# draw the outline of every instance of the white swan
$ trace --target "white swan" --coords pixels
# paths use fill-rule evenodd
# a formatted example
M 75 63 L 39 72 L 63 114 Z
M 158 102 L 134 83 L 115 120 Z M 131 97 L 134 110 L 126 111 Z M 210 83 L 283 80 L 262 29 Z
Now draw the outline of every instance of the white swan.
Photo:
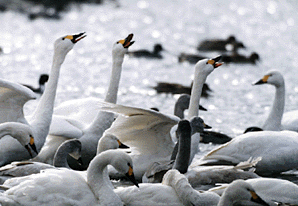
M 87 171 L 87 181 L 79 174 L 75 171 L 67 169 L 48 169 L 41 173 L 23 177 L 7 180 L 3 185 L 9 189 L 2 193 L 0 193 L 0 202 L 4 205 L 8 202 L 15 205 L 19 203 L 23 205 L 72 205 L 76 206 L 87 205 L 123 205 L 121 200 L 106 183 L 103 179 L 102 171 L 109 163 L 118 170 L 123 173 L 137 186 L 138 185 L 134 178 L 132 160 L 127 154 L 120 151 L 113 150 L 109 150 L 99 154 L 91 161 Z
M 135 169 L 136 178 L 140 180 L 147 169 L 152 162 L 157 162 L 170 159 L 174 145 L 174 144 L 171 138 L 170 131 L 173 126 L 177 124 L 180 119 L 178 117 L 170 115 L 165 115 L 161 113 L 150 110 L 143 109 L 119 105 L 109 104 L 106 103 L 102 109 L 106 111 L 109 111 L 121 114 L 113 123 L 111 127 L 105 131 L 105 134 L 113 134 L 126 144 L 130 146 L 132 153 L 130 154 L 137 166 Z M 217 57 L 213 59 L 205 59 L 198 62 L 195 67 L 195 77 L 191 99 L 191 104 L 189 110 L 190 118 L 198 115 L 199 105 L 199 101 L 203 85 L 208 75 L 216 68 L 222 64 L 217 62 L 221 57 Z M 117 175 L 109 171 L 110 176 L 117 177 Z M 200 139 L 198 137 L 192 139 Z
M 298 205 L 298 200 L 297 196 L 298 192 L 298 186 L 295 184 L 287 180 L 280 179 L 274 178 L 263 178 L 259 177 L 261 178 L 256 178 L 245 180 L 245 182 L 249 183 L 255 190 L 258 195 L 266 202 L 271 206 L 277 206 L 276 202 L 277 203 L 288 205 Z M 215 192 L 221 196 L 224 190 L 229 185 L 224 185 L 222 186 L 213 188 L 208 191 L 212 191 Z
M 268 205 L 257 195 L 252 186 L 242 180 L 237 180 L 232 183 L 221 198 L 212 192 L 200 192 L 193 189 L 185 176 L 181 174 L 176 170 L 172 169 L 167 172 L 164 177 L 162 183 L 157 183 L 153 184 L 147 183 L 143 183 L 139 184 L 139 189 L 131 187 L 118 188 L 114 190 L 120 197 L 125 204 L 133 206 L 136 205 L 154 205 L 159 206 L 163 205 L 180 206 L 184 205 L 217 206 L 215 205 L 224 206 L 232 205 L 236 202 L 241 203 L 246 203 L 246 205 L 260 205 L 253 202 L 258 202 L 262 205 Z
M 70 168 L 67 162 L 67 155 L 71 155 L 71 156 L 79 161 L 80 161 L 81 154 L 81 145 L 80 141 L 75 139 L 71 139 L 71 140 L 66 141 L 60 145 L 55 155 L 54 160 L 54 166 L 45 163 L 29 161 L 13 162 L 0 168 L 0 183 L 3 184 L 4 180 L 15 177 L 19 177 L 28 175 L 33 174 L 39 173 L 40 171 L 45 169 L 61 167 Z
M 34 93 L 24 86 L 18 85 L 11 82 L 1 80 L 0 83 L 1 88 L 0 99 L 2 100 L 0 106 L 1 109 L 0 122 L 19 122 L 30 125 L 31 129 L 32 129 L 37 151 L 39 151 L 43 145 L 46 137 L 48 133 L 51 122 L 55 98 L 59 75 L 60 68 L 67 54 L 73 47 L 75 43 L 85 37 L 84 32 L 76 35 L 70 35 L 56 39 L 54 46 L 54 54 L 52 66 L 47 86 L 43 94 L 35 111 L 29 120 L 30 124 L 25 120 L 23 113 L 23 106 L 28 100 L 33 98 Z M 0 165 L 4 165 L 13 161 L 28 159 L 30 158 L 26 151 L 18 144 L 7 138 L 6 140 L 0 140 L 0 151 L 6 151 L 10 150 L 11 155 L 5 158 L 0 157 Z M 10 144 L 11 146 L 7 148 L 6 144 Z
M 260 80 L 253 84 L 255 85 L 266 84 L 270 84 L 274 86 L 276 91 L 275 90 L 275 95 L 272 107 L 270 112 L 267 118 L 262 127 L 263 130 L 269 130 L 276 131 L 285 130 L 289 130 L 298 132 L 298 120 L 297 116 L 298 114 L 298 110 L 290 111 L 284 113 L 285 97 L 285 85 L 283 75 L 278 71 L 273 70 L 273 71 L 266 72 L 268 73 Z
M 298 169 L 298 162 L 295 160 L 298 158 L 298 154 L 297 150 L 298 146 L 298 133 L 291 131 L 261 131 L 259 132 L 251 132 L 238 136 L 234 138 L 229 142 L 219 147 L 214 149 L 200 159 L 200 164 L 203 165 L 228 165 L 226 164 L 234 165 L 240 162 L 245 161 L 251 157 L 253 158 L 260 157 L 263 159 L 256 165 L 256 173 L 264 176 L 282 172 L 294 169 Z
M 82 157 L 83 165 L 76 164 L 78 163 L 72 159 L 69 159 L 70 166 L 74 169 L 86 169 L 89 163 L 96 154 L 97 144 L 103 133 L 111 124 L 114 120 L 114 114 L 100 111 L 96 104 L 99 100 L 96 98 L 88 98 L 80 100 L 77 99 L 65 102 L 58 106 L 55 110 L 49 134 L 44 147 L 41 151 L 36 159 L 38 161 L 46 162 L 51 164 L 55 152 L 58 146 L 64 141 L 70 138 L 75 138 L 80 139 L 82 146 Z M 112 55 L 113 59 L 112 72 L 108 89 L 105 99 L 106 102 L 116 103 L 118 90 L 121 74 L 123 60 L 128 48 L 135 42 L 130 40 L 132 40 L 134 34 L 130 34 L 123 40 L 117 41 L 113 46 Z
M 37 154 L 37 152 L 36 147 L 34 141 L 33 132 L 30 127 L 26 124 L 15 122 L 6 122 L 0 124 L 0 139 L 1 139 L 6 136 L 7 136 L 8 141 L 3 141 L 2 143 L 6 145 L 7 150 L 3 151 L 0 151 L 0 154 L 1 158 L 5 159 L 12 155 L 9 150 L 12 145 L 10 145 L 10 141 L 11 137 L 15 140 L 19 142 L 28 152 L 31 157 L 32 157 L 31 147 Z

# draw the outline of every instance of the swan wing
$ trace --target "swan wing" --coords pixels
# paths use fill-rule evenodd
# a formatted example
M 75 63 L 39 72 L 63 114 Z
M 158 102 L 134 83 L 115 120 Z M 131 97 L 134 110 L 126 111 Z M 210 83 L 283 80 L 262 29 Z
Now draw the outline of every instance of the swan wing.
M 126 106 L 113 104 L 109 103 L 103 103 L 102 110 L 122 114 L 117 118 L 109 129 L 104 132 L 107 134 L 112 134 L 119 138 L 122 142 L 130 146 L 133 152 L 134 146 L 136 150 L 142 151 L 142 153 L 154 153 L 159 152 L 162 150 L 166 151 L 169 147 L 169 151 L 167 151 L 171 153 L 174 145 L 170 137 L 170 131 L 173 126 L 179 122 L 179 118 L 172 116 L 167 115 L 154 111 Z
M 7 80 L 1 79 L 0 80 L 0 123 L 12 121 L 10 122 L 21 122 L 26 123 L 26 120 L 24 119 L 23 108 L 24 104 L 28 101 L 32 99 L 36 99 L 36 96 L 33 91 L 21 85 Z
M 49 134 L 52 135 L 56 136 L 60 136 L 68 138 L 79 138 L 83 135 L 83 131 L 82 131 L 85 125 L 84 125 L 80 122 L 73 119 L 69 119 L 59 115 L 53 115 L 52 121 L 50 126 L 50 130 Z

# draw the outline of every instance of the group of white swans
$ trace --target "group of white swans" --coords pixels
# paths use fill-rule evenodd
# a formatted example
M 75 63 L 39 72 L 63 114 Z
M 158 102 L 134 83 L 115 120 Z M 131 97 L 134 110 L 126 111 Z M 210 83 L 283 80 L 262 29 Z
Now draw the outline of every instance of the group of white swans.
M 77 42 L 86 37 L 85 33 L 60 37 L 55 41 L 53 63 L 47 84 L 34 115 L 24 118 L 23 107 L 26 102 L 35 98 L 35 94 L 28 88 L 12 82 L 0 79 L 0 166 L 1 182 L 0 205 L 172 205 L 218 205 L 222 206 L 237 205 L 298 205 L 298 186 L 286 180 L 259 177 L 259 175 L 276 174 L 298 168 L 298 133 L 297 119 L 292 120 L 293 114 L 283 114 L 285 94 L 284 79 L 278 71 L 270 71 L 256 84 L 267 83 L 276 86 L 276 94 L 272 110 L 261 132 L 253 132 L 241 135 L 211 151 L 200 160 L 200 165 L 191 165 L 193 157 L 199 152 L 200 133 L 203 129 L 205 124 L 199 116 L 199 104 L 203 85 L 209 74 L 222 64 L 219 57 L 199 61 L 195 66 L 195 74 L 187 118 L 183 120 L 176 116 L 141 108 L 137 108 L 116 104 L 123 60 L 130 46 L 134 43 L 132 34 L 114 44 L 112 51 L 113 64 L 110 81 L 105 100 L 101 101 L 96 98 L 77 99 L 63 103 L 54 109 L 54 104 L 60 69 L 67 54 Z M 127 177 L 135 186 L 119 187 L 115 189 L 109 178 Z M 213 185 L 217 183 L 231 183 L 208 191 L 201 191 L 193 189 L 202 185 Z M 136 183 L 142 179 L 148 183 Z M 284 129 L 295 131 L 280 131 Z M 218 166 L 223 164 L 231 166 Z

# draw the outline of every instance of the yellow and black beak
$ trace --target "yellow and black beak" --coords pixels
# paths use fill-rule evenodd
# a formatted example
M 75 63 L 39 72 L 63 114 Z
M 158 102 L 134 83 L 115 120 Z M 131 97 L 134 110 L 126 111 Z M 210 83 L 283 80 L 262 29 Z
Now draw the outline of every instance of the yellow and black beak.
M 207 62 L 207 64 L 210 64 L 214 66 L 214 68 L 216 68 L 222 65 L 224 63 L 220 63 L 218 62 L 222 57 L 223 56 L 218 56 L 212 59 L 209 59 Z
M 211 129 L 212 127 L 204 123 L 203 122 L 204 129 Z
M 83 32 L 78 34 L 72 35 L 68 35 L 65 37 L 63 38 L 67 39 L 70 39 L 74 44 L 81 40 L 82 39 L 86 37 L 85 32 Z
M 118 144 L 119 144 L 119 148 L 128 148 L 130 147 L 124 144 L 119 140 L 117 140 Z
M 135 41 L 131 41 L 133 37 L 133 34 L 130 34 L 124 39 L 117 42 L 122 44 L 124 48 L 129 48 L 134 42 Z
M 33 156 L 31 150 L 31 149 L 37 154 L 38 154 L 34 141 L 34 139 L 32 135 L 30 135 L 30 139 L 29 144 L 25 145 L 25 147 L 29 153 L 32 158 Z
M 267 203 L 257 195 L 254 191 L 250 191 L 250 193 L 252 197 L 251 196 L 251 201 L 255 202 L 261 205 L 269 206 L 269 204 Z
M 138 183 L 135 179 L 133 171 L 133 169 L 129 164 L 129 170 L 125 175 L 133 184 L 134 182 L 134 186 L 135 184 L 138 188 L 139 187 Z
M 270 76 L 271 75 L 265 75 L 264 77 L 255 83 L 252 84 L 254 85 L 258 85 L 267 83 L 268 79 Z

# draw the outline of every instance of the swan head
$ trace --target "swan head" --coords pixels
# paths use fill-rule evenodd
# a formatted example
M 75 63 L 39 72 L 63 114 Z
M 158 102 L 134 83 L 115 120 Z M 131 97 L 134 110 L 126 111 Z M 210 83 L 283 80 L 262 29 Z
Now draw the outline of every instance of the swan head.
M 284 79 L 282 75 L 279 71 L 271 70 L 273 71 L 269 71 L 265 76 L 264 74 L 263 78 L 253 84 L 253 85 L 268 84 L 275 85 L 273 86 L 279 87 L 284 85 Z
M 130 148 L 128 146 L 124 144 L 115 136 L 111 134 L 106 134 L 100 138 L 98 142 L 97 154 L 98 154 L 103 151 L 110 149 L 126 148 Z
M 252 186 L 248 183 L 243 180 L 239 179 L 232 182 L 225 190 L 222 196 L 223 197 L 230 200 L 232 202 L 236 202 L 241 203 L 241 201 L 246 201 L 244 202 L 251 201 L 257 203 L 258 203 L 261 205 L 266 205 L 270 206 L 265 201 L 258 196 Z
M 75 44 L 82 39 L 86 37 L 85 32 L 84 32 L 77 34 L 73 35 L 69 35 L 61 37 L 56 40 L 54 44 L 54 49 L 55 53 L 62 57 L 63 57 L 63 61 L 68 52 L 73 48 L 74 44 Z
M 37 154 L 38 154 L 34 141 L 33 132 L 30 127 L 31 126 L 22 123 L 14 122 L 5 122 L 7 123 L 2 123 L 6 128 L 6 129 L 12 137 L 19 141 L 21 145 L 25 147 L 29 153 L 31 157 L 33 157 L 31 149 Z
M 123 54 L 127 53 L 128 49 L 134 42 L 135 41 L 131 41 L 133 37 L 133 34 L 129 34 L 126 38 L 118 41 L 114 44 L 112 52 L 113 54 L 113 56 L 118 54 L 119 55 L 125 55 Z
M 205 130 L 203 129 L 209 129 L 212 127 L 204 123 L 203 119 L 197 116 L 195 116 L 191 118 L 190 121 L 191 128 L 192 132 L 192 135 L 196 133 L 201 133 Z
M 106 153 L 108 152 L 112 154 L 113 158 L 111 158 L 111 160 L 110 164 L 117 170 L 121 173 L 125 174 L 126 177 L 133 183 L 138 187 L 139 187 L 137 182 L 134 176 L 133 169 L 133 165 L 131 157 L 127 154 L 121 151 L 115 150 L 109 150 L 102 153 Z
M 205 74 L 206 76 L 210 74 L 214 69 L 222 65 L 224 63 L 219 63 L 218 61 L 222 58 L 221 56 L 217 56 L 217 57 L 210 59 L 204 59 L 197 62 L 195 66 L 195 70 L 201 71 L 200 72 Z
M 72 140 L 68 140 L 63 143 L 66 144 L 70 144 L 68 145 L 71 149 L 71 153 L 70 151 L 69 155 L 78 161 L 78 163 L 82 165 L 83 164 L 81 156 L 81 149 L 82 145 L 80 141 L 76 139 L 70 139 Z

